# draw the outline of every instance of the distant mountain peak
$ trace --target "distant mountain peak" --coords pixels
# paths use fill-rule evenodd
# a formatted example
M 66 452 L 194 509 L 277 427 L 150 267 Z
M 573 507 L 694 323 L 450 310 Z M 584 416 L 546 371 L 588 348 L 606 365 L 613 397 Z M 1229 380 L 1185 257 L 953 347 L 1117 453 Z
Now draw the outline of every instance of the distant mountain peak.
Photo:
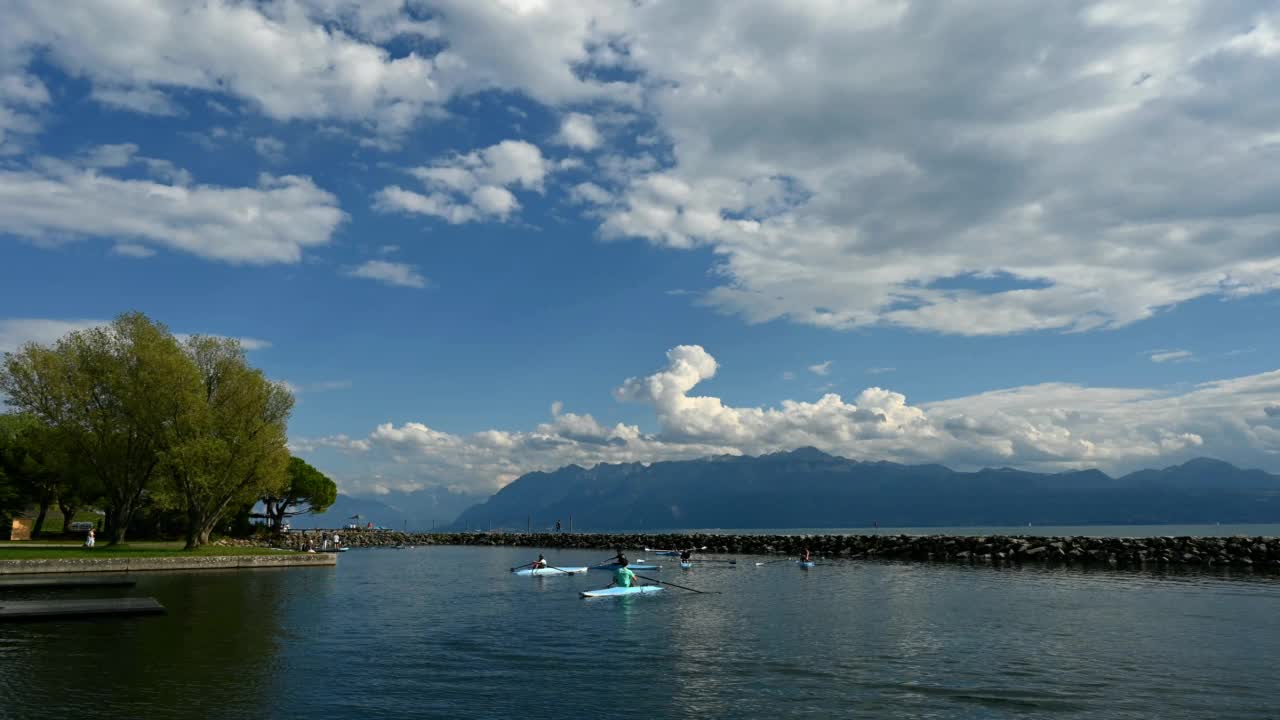
M 774 456 L 783 456 L 798 460 L 822 460 L 835 459 L 835 457 L 815 447 L 809 446 L 805 446 L 789 451 L 782 451 L 771 454 Z
M 1195 457 L 1179 465 L 1169 467 L 1168 469 L 1180 468 L 1198 470 L 1228 470 L 1236 471 L 1242 469 L 1228 462 L 1213 458 L 1205 457 Z

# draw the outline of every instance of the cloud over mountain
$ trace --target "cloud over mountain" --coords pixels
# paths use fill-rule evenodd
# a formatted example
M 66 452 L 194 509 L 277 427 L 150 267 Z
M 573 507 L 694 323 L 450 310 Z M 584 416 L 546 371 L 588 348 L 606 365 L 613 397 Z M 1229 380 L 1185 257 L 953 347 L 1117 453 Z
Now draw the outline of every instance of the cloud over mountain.
M 830 392 L 812 401 L 787 400 L 774 407 L 738 407 L 716 397 L 692 395 L 696 386 L 716 376 L 718 361 L 699 345 L 672 347 L 665 368 L 625 380 L 614 392 L 617 400 L 648 404 L 658 421 L 655 433 L 622 423 L 606 426 L 591 415 L 567 412 L 556 402 L 551 419 L 528 431 L 490 430 L 464 435 L 440 431 L 420 422 L 380 424 L 365 438 L 296 439 L 295 448 L 306 453 L 325 447 L 358 454 L 385 483 L 397 489 L 443 486 L 475 492 L 494 490 L 527 471 L 552 469 L 572 463 L 647 462 L 722 454 L 759 454 L 810 446 L 851 458 L 916 463 L 937 462 L 960 468 L 1006 465 L 1046 471 L 1099 467 L 1113 472 L 1206 454 L 1240 458 L 1243 463 L 1280 470 L 1280 413 L 1274 412 L 1280 392 L 1280 371 L 1206 383 L 1184 392 L 1121 388 L 1094 388 L 1058 383 L 1021 387 L 912 406 L 904 395 L 881 387 L 868 387 L 849 400 Z M 361 480 L 352 477 L 344 487 L 350 491 L 362 491 Z

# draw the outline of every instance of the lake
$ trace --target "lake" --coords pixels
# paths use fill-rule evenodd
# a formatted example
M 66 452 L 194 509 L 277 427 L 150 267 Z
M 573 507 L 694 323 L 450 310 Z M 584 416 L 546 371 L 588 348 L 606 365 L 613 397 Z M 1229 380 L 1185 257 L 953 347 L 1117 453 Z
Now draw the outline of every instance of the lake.
M 117 594 L 154 595 L 170 609 L 162 618 L 0 625 L 0 717 L 311 718 L 339 717 L 566 718 L 629 715 L 659 718 L 757 717 L 980 718 L 1004 717 L 1123 718 L 1178 717 L 1257 718 L 1280 706 L 1275 658 L 1280 657 L 1280 577 L 1236 571 L 1168 573 L 844 561 L 803 570 L 788 561 L 758 567 L 744 556 L 737 565 L 702 563 L 694 568 L 642 573 L 718 594 L 696 595 L 676 588 L 648 597 L 583 600 L 576 593 L 608 584 L 608 573 L 552 578 L 515 578 L 507 569 L 536 557 L 536 550 L 517 548 L 433 547 L 404 550 L 356 550 L 342 555 L 337 568 L 138 575 L 137 589 L 78 593 L 74 597 Z M 604 559 L 601 551 L 546 551 L 553 564 L 581 565 Z M 47 591 L 22 597 L 72 597 Z

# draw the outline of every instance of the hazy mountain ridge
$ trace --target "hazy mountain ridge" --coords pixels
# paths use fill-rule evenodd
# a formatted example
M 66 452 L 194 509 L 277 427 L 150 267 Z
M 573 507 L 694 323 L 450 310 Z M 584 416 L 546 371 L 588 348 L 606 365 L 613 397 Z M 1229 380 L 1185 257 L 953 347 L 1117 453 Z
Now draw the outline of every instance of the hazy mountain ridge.
M 403 529 L 425 531 L 448 525 L 464 510 L 483 500 L 482 496 L 461 494 L 439 489 L 425 489 L 407 493 L 394 492 L 374 497 L 356 496 L 340 493 L 335 502 L 325 513 L 299 516 L 292 518 L 291 526 L 300 529 L 325 528 L 338 528 L 355 521 L 351 519 L 353 515 L 360 515 L 359 524 L 363 525 L 370 522 L 377 526 L 399 530 Z
M 571 516 L 576 529 L 735 527 L 839 527 L 880 526 L 1261 522 L 1280 522 L 1280 476 L 1202 457 L 1163 469 L 1140 470 L 1114 479 L 1099 470 L 1038 473 L 1008 468 L 986 468 L 972 472 L 958 472 L 941 465 L 906 465 L 882 461 L 859 461 L 829 455 L 812 447 L 756 457 L 722 456 L 698 460 L 582 467 L 573 464 L 550 472 L 533 472 L 520 477 L 488 500 L 463 512 L 452 526 L 456 529 L 548 527 L 559 519 L 567 530 Z

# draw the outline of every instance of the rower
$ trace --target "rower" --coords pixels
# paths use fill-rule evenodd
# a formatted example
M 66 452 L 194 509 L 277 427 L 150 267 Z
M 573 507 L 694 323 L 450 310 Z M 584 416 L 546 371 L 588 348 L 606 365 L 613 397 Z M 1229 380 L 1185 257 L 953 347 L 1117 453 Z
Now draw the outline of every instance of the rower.
M 800 561 L 806 563 L 811 562 L 811 556 L 809 548 L 805 547 L 802 552 Z
M 625 556 L 621 547 L 616 547 L 616 556 L 611 559 L 612 562 L 621 566 L 624 566 L 628 564 L 627 558 Z
M 546 568 L 547 567 L 547 563 L 544 558 L 543 554 L 539 554 L 538 559 L 531 564 L 534 570 Z
M 682 562 L 686 563 L 690 562 L 693 549 L 687 549 L 681 551 L 679 556 L 681 561 Z
M 626 588 L 632 587 L 636 577 L 634 573 L 627 567 L 628 561 L 623 557 L 619 565 L 621 565 L 615 573 L 614 578 L 609 587 L 616 586 Z

